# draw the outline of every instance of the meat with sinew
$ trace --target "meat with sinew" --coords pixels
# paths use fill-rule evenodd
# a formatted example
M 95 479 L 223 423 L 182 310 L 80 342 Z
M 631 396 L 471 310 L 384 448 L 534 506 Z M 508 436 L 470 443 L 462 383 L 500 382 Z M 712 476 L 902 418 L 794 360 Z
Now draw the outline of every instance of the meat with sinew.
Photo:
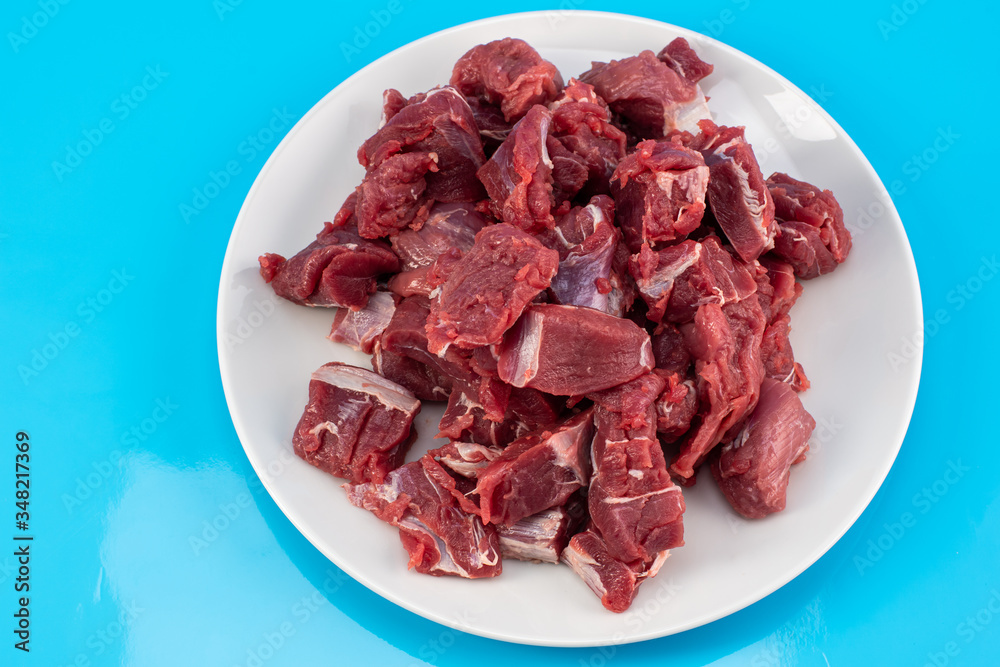
M 792 265 L 796 276 L 806 280 L 832 271 L 845 260 L 852 246 L 851 236 L 844 223 L 843 211 L 831 192 L 797 180 L 777 171 L 767 179 L 767 186 L 775 204 L 775 215 L 778 221 L 779 231 L 772 254 Z
M 759 401 L 750 418 L 731 443 L 723 446 L 711 465 L 712 473 L 723 493 L 734 509 L 747 518 L 761 518 L 785 508 L 787 488 L 791 466 L 804 458 L 810 436 L 815 427 L 815 421 L 803 407 L 797 394 L 788 384 L 766 377 L 762 382 Z
M 420 403 L 410 391 L 367 370 L 337 362 L 331 362 L 314 371 L 309 387 L 309 400 L 294 432 L 293 447 L 295 453 L 309 463 L 333 475 L 354 482 L 383 481 L 388 473 L 401 464 L 417 432 L 411 428 L 413 419 L 420 409 Z
M 371 295 L 364 309 L 355 311 L 345 308 L 338 309 L 328 337 L 333 342 L 345 344 L 366 354 L 372 354 L 379 338 L 393 316 L 398 298 L 391 293 L 378 291 Z

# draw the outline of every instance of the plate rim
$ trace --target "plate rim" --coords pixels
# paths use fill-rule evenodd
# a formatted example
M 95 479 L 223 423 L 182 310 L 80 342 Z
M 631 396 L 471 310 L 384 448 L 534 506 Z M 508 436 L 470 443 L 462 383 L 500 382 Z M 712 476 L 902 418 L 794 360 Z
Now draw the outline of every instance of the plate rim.
M 242 423 L 228 376 L 230 372 L 224 319 L 225 277 L 233 274 L 237 232 L 262 183 L 293 138 L 330 100 L 337 91 L 382 61 L 399 55 L 428 41 L 446 38 L 449 34 L 474 27 L 553 15 L 615 20 L 666 28 L 692 40 L 711 44 L 752 67 L 759 69 L 808 100 L 827 122 L 838 132 L 877 186 L 876 194 L 886 209 L 886 222 L 894 226 L 904 242 L 908 284 L 919 331 L 924 328 L 921 290 L 913 251 L 900 215 L 882 179 L 854 140 L 818 102 L 774 69 L 738 49 L 707 35 L 660 20 L 617 12 L 573 9 L 551 9 L 502 14 L 460 24 L 428 34 L 393 49 L 351 74 L 320 98 L 293 126 L 270 154 L 247 192 L 233 225 L 220 271 L 216 315 L 217 357 L 227 408 L 244 452 L 262 483 L 283 514 L 310 543 L 331 562 L 359 583 L 388 601 L 421 617 L 461 632 L 515 644 L 555 647 L 594 647 L 634 643 L 674 635 L 721 620 L 777 592 L 815 564 L 844 536 L 870 505 L 897 460 L 912 418 L 921 378 L 924 344 L 923 337 L 913 342 L 917 352 L 910 363 L 911 377 L 904 402 L 906 418 L 900 420 L 894 434 L 892 457 L 878 475 L 872 477 L 863 502 L 801 561 L 804 565 L 791 568 L 778 584 L 766 592 L 750 592 L 710 613 L 695 617 L 668 631 L 647 630 L 620 639 L 578 640 L 545 640 L 516 637 L 477 628 L 470 628 L 451 618 L 416 607 L 361 574 L 350 565 L 337 562 L 318 544 L 323 542 L 310 526 L 301 524 L 272 480 L 259 472 L 267 465 L 245 444 L 249 436 L 246 425 Z

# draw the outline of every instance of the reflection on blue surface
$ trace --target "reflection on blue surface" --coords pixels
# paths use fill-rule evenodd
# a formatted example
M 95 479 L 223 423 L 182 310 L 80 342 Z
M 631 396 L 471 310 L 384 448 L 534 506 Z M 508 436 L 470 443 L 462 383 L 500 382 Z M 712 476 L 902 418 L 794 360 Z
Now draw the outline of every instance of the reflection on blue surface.
M 221 391 L 215 348 L 215 306 L 219 269 L 232 224 L 253 178 L 288 127 L 266 132 L 276 108 L 296 119 L 355 69 L 414 38 L 491 12 L 469 3 L 430 12 L 406 1 L 286 7 L 228 0 L 185 2 L 157 11 L 122 2 L 67 4 L 15 0 L 0 8 L 6 46 L 0 48 L 7 91 L 0 148 L 0 303 L 4 307 L 2 420 L 8 440 L 19 429 L 32 435 L 31 654 L 0 645 L 0 665 L 464 665 L 485 655 L 493 662 L 556 665 L 987 665 L 1000 653 L 1000 510 L 997 450 L 988 441 L 998 368 L 995 341 L 998 283 L 992 281 L 997 241 L 982 187 L 970 187 L 968 165 L 983 165 L 979 125 L 997 105 L 996 93 L 978 74 L 997 62 L 987 30 L 997 24 L 997 10 L 960 3 L 923 3 L 904 13 L 895 3 L 850 3 L 839 12 L 774 2 L 632 3 L 627 11 L 675 23 L 720 38 L 775 68 L 818 99 L 857 141 L 893 193 L 917 260 L 928 328 L 921 390 L 907 440 L 882 490 L 856 525 L 816 564 L 787 586 L 744 611 L 679 636 L 628 646 L 564 650 L 509 645 L 449 630 L 397 608 L 344 576 L 296 531 L 261 488 L 235 436 Z M 0 555 L 0 611 L 14 608 L 15 558 Z M 10 478 L 0 485 L 0 525 L 10 525 L 13 490 Z M 622 5 L 576 0 L 546 7 L 621 10 Z M 962 95 L 963 105 L 937 101 L 928 82 L 947 82 L 947 97 Z M 357 36 L 379 17 L 368 38 Z M 537 8 L 518 1 L 510 11 Z

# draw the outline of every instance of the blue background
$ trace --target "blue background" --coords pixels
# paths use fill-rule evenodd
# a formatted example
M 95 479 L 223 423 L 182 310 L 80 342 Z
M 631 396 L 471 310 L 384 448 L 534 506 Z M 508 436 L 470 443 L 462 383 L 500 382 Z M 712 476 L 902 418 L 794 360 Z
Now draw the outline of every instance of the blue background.
M 998 286 L 991 263 L 998 252 L 992 124 L 996 114 L 997 8 L 971 2 L 848 2 L 827 6 L 753 0 L 612 3 L 587 0 L 483 6 L 399 0 L 399 12 L 350 58 L 341 49 L 387 2 L 330 3 L 188 0 L 154 8 L 139 3 L 11 0 L 0 9 L 2 96 L 0 103 L 0 300 L 4 326 L 0 344 L 0 527 L 0 545 L 13 544 L 14 433 L 25 429 L 31 438 L 31 654 L 13 650 L 14 571 L 13 547 L 0 550 L 0 664 L 65 665 L 461 665 L 480 660 L 561 666 L 656 665 L 994 665 L 1000 651 L 1000 580 L 1000 455 L 995 444 Z M 361 66 L 420 36 L 500 11 L 561 8 L 627 11 L 713 35 L 777 70 L 818 100 L 853 137 L 893 192 L 917 261 L 927 325 L 921 388 L 906 442 L 884 486 L 857 524 L 820 561 L 785 587 L 744 611 L 679 636 L 614 648 L 561 650 L 508 645 L 452 631 L 397 608 L 341 574 L 292 527 L 265 492 L 247 462 L 228 415 L 218 371 L 215 320 L 217 285 L 226 244 L 240 205 L 264 161 L 286 131 L 322 96 Z M 228 180 L 219 175 L 231 160 L 240 168 Z M 191 216 L 197 191 L 210 195 Z

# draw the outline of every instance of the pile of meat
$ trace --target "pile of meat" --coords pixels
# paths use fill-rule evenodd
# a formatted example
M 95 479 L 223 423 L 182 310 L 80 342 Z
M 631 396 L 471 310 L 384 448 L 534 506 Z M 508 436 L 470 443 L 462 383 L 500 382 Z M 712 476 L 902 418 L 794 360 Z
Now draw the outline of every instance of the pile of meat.
M 715 125 L 698 81 L 713 71 L 680 37 L 661 50 L 600 64 L 565 83 L 557 69 L 521 39 L 505 39 L 474 47 L 455 64 L 450 84 L 407 98 L 394 89 L 385 91 L 381 128 L 357 150 L 367 175 L 313 242 L 290 259 L 272 253 L 260 257 L 261 274 L 278 295 L 301 305 L 336 308 L 329 339 L 371 354 L 373 371 L 334 362 L 313 372 L 305 411 L 294 432 L 293 448 L 302 459 L 343 480 L 350 502 L 398 528 L 411 567 L 422 573 L 478 578 L 499 575 L 504 558 L 563 563 L 571 567 L 613 612 L 628 609 L 642 581 L 655 575 L 672 549 L 683 545 L 684 487 L 705 467 L 737 513 L 755 519 L 783 509 L 791 466 L 804 458 L 814 423 L 798 398 L 809 383 L 789 344 L 790 312 L 806 280 L 831 271 L 845 260 L 852 242 L 833 194 L 778 172 L 764 179 L 743 128 Z M 422 401 L 447 401 L 436 448 L 405 464 Z

